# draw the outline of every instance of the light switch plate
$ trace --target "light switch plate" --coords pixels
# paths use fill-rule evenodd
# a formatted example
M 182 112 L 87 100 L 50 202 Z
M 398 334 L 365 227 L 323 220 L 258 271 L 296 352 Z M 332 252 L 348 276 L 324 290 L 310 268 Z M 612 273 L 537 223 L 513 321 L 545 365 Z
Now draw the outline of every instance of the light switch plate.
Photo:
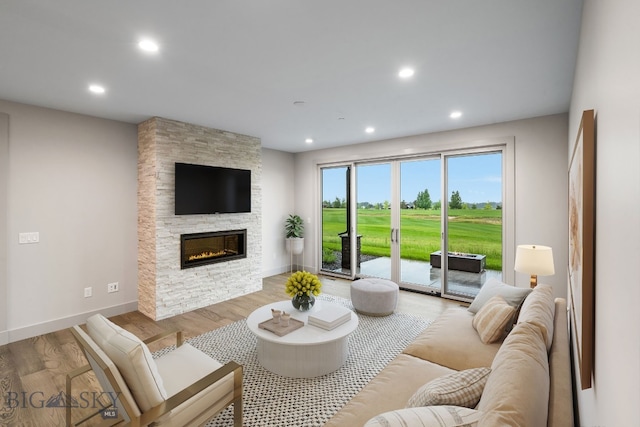
M 39 232 L 28 232 L 24 233 L 19 233 L 19 244 L 26 244 L 39 243 Z

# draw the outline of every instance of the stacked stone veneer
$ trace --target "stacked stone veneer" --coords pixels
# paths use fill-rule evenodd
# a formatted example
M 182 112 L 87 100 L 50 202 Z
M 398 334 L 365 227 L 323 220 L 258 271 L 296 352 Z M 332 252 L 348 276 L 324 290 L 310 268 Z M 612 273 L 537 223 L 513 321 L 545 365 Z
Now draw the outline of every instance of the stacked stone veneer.
M 261 272 L 262 249 L 261 242 L 261 177 L 262 173 L 260 140 L 256 138 L 160 118 L 153 118 L 138 125 L 138 310 L 154 320 L 166 318 L 262 289 Z M 245 169 L 250 169 L 252 173 L 251 213 L 204 215 L 174 215 L 174 200 L 175 166 L 177 162 Z M 247 258 L 180 270 L 180 234 L 241 229 L 247 229 Z

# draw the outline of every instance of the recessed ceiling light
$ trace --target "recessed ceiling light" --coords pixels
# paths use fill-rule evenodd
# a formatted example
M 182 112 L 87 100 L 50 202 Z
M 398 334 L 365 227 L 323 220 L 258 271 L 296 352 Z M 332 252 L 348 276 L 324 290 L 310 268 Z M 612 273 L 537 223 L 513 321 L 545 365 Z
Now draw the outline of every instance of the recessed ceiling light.
M 146 52 L 156 52 L 159 50 L 159 46 L 153 41 L 149 39 L 143 39 L 138 43 L 138 47 L 142 50 Z
M 313 143 L 313 139 L 311 138 L 306 138 L 305 141 L 305 143 L 309 144 Z
M 408 78 L 412 76 L 413 76 L 415 71 L 411 68 L 404 68 L 400 70 L 398 74 L 400 78 Z
M 93 84 L 89 86 L 89 91 L 96 94 L 104 94 L 105 92 L 105 88 L 102 86 L 94 84 Z
M 367 127 L 365 130 L 366 133 L 373 133 L 375 130 L 375 128 L 373 127 Z
M 460 111 L 454 111 L 450 113 L 450 118 L 455 119 L 460 118 L 462 116 L 462 112 Z

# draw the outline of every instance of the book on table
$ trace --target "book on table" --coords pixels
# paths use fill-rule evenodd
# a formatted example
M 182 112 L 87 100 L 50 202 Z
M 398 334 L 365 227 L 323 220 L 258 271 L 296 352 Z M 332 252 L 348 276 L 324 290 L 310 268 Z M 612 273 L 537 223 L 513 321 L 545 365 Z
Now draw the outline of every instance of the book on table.
M 351 319 L 351 311 L 345 307 L 334 305 L 321 308 L 318 312 L 309 315 L 307 324 L 319 327 L 324 329 L 331 330 L 347 322 Z

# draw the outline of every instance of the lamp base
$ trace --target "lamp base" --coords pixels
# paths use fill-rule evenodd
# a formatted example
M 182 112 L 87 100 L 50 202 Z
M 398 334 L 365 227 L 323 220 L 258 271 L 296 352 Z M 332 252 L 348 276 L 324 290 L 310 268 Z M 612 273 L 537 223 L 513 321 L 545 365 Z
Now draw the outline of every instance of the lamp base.
M 531 275 L 530 282 L 530 288 L 534 289 L 537 285 L 537 275 Z

